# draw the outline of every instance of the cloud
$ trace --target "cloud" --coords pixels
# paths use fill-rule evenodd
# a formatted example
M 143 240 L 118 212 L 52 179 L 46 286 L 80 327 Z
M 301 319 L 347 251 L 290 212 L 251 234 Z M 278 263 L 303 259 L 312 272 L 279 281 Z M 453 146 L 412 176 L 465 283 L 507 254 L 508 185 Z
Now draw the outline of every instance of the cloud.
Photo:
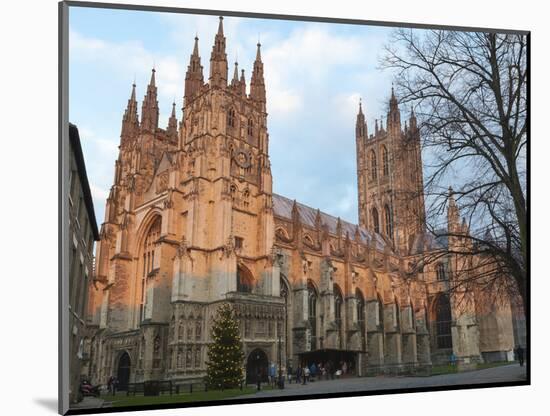
M 113 42 L 85 36 L 71 28 L 69 37 L 70 59 L 76 62 L 82 62 L 95 65 L 103 70 L 108 70 L 112 74 L 126 79 L 129 83 L 134 76 L 139 79 L 149 81 L 153 65 L 156 70 L 156 84 L 158 88 L 159 98 L 171 100 L 176 97 L 182 96 L 186 68 L 178 58 L 172 54 L 166 55 L 152 52 L 146 49 L 140 41 L 133 41 Z M 145 84 L 137 87 L 145 93 Z

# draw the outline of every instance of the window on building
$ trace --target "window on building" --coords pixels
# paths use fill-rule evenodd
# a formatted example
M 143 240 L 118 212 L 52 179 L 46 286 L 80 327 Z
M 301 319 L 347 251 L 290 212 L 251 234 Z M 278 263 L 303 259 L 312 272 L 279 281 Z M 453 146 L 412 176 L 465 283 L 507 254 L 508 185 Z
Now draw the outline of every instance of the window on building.
M 452 320 L 451 307 L 448 295 L 443 294 L 437 297 L 435 306 L 436 324 L 436 336 L 437 348 L 443 349 L 452 348 L 452 334 L 451 330 L 452 324 Z
M 202 336 L 202 323 L 200 318 L 197 319 L 195 326 L 195 337 L 197 341 L 200 341 Z
M 382 150 L 383 166 L 383 172 L 384 176 L 388 176 L 389 174 L 389 158 L 388 151 L 386 147 L 387 146 L 382 146 Z
M 438 263 L 436 266 L 436 271 L 437 279 L 438 281 L 442 281 L 447 280 L 447 277 L 445 265 L 444 263 Z
M 251 293 L 252 289 L 253 279 L 251 273 L 240 265 L 237 269 L 237 291 L 243 293 Z
M 227 125 L 232 128 L 236 127 L 236 119 L 235 112 L 233 108 L 230 108 L 227 115 Z
M 333 288 L 334 292 L 335 314 L 335 319 L 337 327 L 339 348 L 342 348 L 342 314 L 343 298 L 342 293 L 339 287 L 335 284 Z
M 312 351 L 316 348 L 317 321 L 317 300 L 318 298 L 317 291 L 313 284 L 309 280 L 308 283 L 308 321 L 310 326 L 311 336 L 311 340 L 310 345 Z
M 386 229 L 386 234 L 391 240 L 393 237 L 393 228 L 391 211 L 388 205 L 385 205 L 384 208 L 385 223 Z
M 357 319 L 360 330 L 361 337 L 362 349 L 365 350 L 366 348 L 365 331 L 366 333 L 365 326 L 365 302 L 364 297 L 360 289 L 357 288 L 355 296 L 356 297 Z
M 247 124 L 247 133 L 249 137 L 253 136 L 254 134 L 254 123 L 252 118 L 249 118 Z
M 376 154 L 374 150 L 370 150 L 370 172 L 371 180 L 376 180 L 377 178 L 377 158 Z
M 142 266 L 141 293 L 140 316 L 141 320 L 143 320 L 145 316 L 146 293 L 147 287 L 147 280 L 148 276 L 154 269 L 155 252 L 156 242 L 160 236 L 161 226 L 161 217 L 158 215 L 150 226 L 147 234 L 143 243 Z
M 375 233 L 380 233 L 379 219 L 378 212 L 376 208 L 373 208 L 372 211 L 372 216 L 373 228 Z
M 242 249 L 243 247 L 243 241 L 244 241 L 242 237 L 235 237 L 235 248 L 238 249 Z

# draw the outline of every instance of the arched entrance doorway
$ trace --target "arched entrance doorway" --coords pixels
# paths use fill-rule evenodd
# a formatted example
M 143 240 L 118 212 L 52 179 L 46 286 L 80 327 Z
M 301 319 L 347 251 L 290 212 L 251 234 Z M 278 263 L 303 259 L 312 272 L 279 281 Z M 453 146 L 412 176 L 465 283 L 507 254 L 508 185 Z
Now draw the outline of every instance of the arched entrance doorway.
M 120 356 L 119 360 L 117 373 L 118 385 L 118 390 L 127 390 L 130 376 L 130 371 L 131 363 L 129 355 L 126 351 Z
M 263 383 L 268 381 L 268 361 L 267 356 L 264 351 L 258 348 L 252 351 L 249 355 L 247 360 L 246 369 L 246 383 L 257 383 L 258 375 Z

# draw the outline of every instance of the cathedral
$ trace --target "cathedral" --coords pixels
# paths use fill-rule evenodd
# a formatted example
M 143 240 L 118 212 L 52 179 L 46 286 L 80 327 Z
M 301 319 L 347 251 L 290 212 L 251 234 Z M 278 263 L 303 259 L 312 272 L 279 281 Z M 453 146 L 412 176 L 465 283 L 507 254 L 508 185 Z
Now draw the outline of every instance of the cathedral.
M 222 17 L 210 56 L 209 77 L 205 81 L 197 37 L 186 72 L 182 120 L 177 119 L 175 102 L 166 128 L 159 127 L 159 108 L 154 68 L 139 114 L 135 83 L 122 120 L 119 153 L 102 223 L 88 305 L 87 359 L 81 371 L 95 383 L 105 383 L 110 376 L 117 376 L 121 390 L 129 383 L 150 380 L 171 380 L 176 383 L 203 379 L 212 322 L 219 304 L 230 303 L 239 322 L 245 357 L 243 364 L 249 381 L 281 356 L 283 366 L 295 368 L 303 362 L 346 362 L 354 375 L 429 373 L 432 365 L 448 362 L 452 354 L 460 368 L 470 368 L 480 361 L 510 360 L 515 341 L 511 305 L 482 311 L 472 293 L 449 293 L 449 282 L 458 275 L 466 260 L 444 250 L 466 244 L 460 237 L 437 239 L 426 233 L 420 136 L 414 111 L 402 122 L 399 104 L 392 90 L 385 126 L 380 119 L 369 134 L 360 102 L 356 122 L 356 140 L 358 203 L 358 224 L 352 224 L 293 199 L 273 193 L 263 64 L 259 42 L 248 87 L 244 70 L 240 71 L 236 62 L 230 79 Z M 449 229 L 455 234 L 469 233 L 450 190 L 447 219 Z M 433 251 L 443 253 L 434 263 L 422 260 Z

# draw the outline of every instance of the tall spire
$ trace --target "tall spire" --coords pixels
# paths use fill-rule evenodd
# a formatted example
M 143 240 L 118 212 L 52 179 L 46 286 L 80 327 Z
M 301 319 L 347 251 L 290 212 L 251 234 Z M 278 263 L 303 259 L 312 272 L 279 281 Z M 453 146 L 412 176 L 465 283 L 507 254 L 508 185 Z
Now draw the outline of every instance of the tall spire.
M 132 87 L 131 96 L 127 103 L 127 107 L 123 116 L 121 132 L 121 145 L 123 145 L 133 138 L 137 136 L 139 129 L 139 123 L 137 111 L 136 90 L 136 84 L 133 82 Z
M 210 61 L 210 76 L 209 78 L 210 86 L 215 86 L 223 88 L 227 86 L 228 69 L 227 56 L 225 51 L 226 41 L 223 31 L 223 17 L 220 16 L 218 31 L 215 37 L 214 45 L 212 51 Z
M 460 216 L 459 209 L 456 203 L 452 187 L 449 187 L 448 194 L 448 206 L 447 211 L 448 229 L 450 233 L 458 232 L 457 231 L 460 224 Z
M 417 122 L 416 117 L 413 106 L 411 104 L 411 111 L 409 121 L 410 127 L 413 132 L 417 129 Z
M 398 107 L 398 103 L 397 99 L 395 95 L 393 83 L 392 82 L 391 95 L 389 102 L 389 109 L 387 119 L 387 129 L 389 133 L 395 130 L 399 132 L 401 128 L 400 116 L 400 112 Z
M 168 126 L 166 132 L 169 138 L 173 141 L 177 138 L 177 120 L 175 107 L 176 105 L 175 100 L 172 105 L 172 110 L 171 115 L 168 122 Z
M 258 41 L 257 48 L 257 52 L 253 67 L 253 71 L 251 81 L 250 95 L 252 99 L 262 104 L 265 109 L 266 97 L 265 84 L 264 80 L 263 67 L 263 63 L 261 59 L 261 45 Z
M 238 70 L 238 63 L 239 62 L 235 61 L 234 66 L 234 72 L 233 77 L 231 83 L 232 86 L 238 86 L 239 81 Z
M 153 67 L 150 82 L 147 88 L 147 92 L 144 98 L 142 106 L 141 119 L 141 124 L 142 130 L 151 132 L 155 132 L 158 127 L 159 110 L 157 96 L 157 88 L 155 85 L 155 73 L 156 71 Z
M 198 38 L 196 35 L 194 45 L 193 52 L 190 57 L 190 60 L 186 74 L 185 83 L 185 87 L 184 100 L 187 104 L 191 99 L 201 88 L 204 83 L 203 70 L 199 53 L 198 42 Z
M 363 113 L 362 106 L 362 102 L 360 97 L 359 102 L 359 110 L 357 115 L 356 124 L 356 137 L 361 137 L 366 138 L 367 136 L 367 126 L 365 121 L 365 117 Z

